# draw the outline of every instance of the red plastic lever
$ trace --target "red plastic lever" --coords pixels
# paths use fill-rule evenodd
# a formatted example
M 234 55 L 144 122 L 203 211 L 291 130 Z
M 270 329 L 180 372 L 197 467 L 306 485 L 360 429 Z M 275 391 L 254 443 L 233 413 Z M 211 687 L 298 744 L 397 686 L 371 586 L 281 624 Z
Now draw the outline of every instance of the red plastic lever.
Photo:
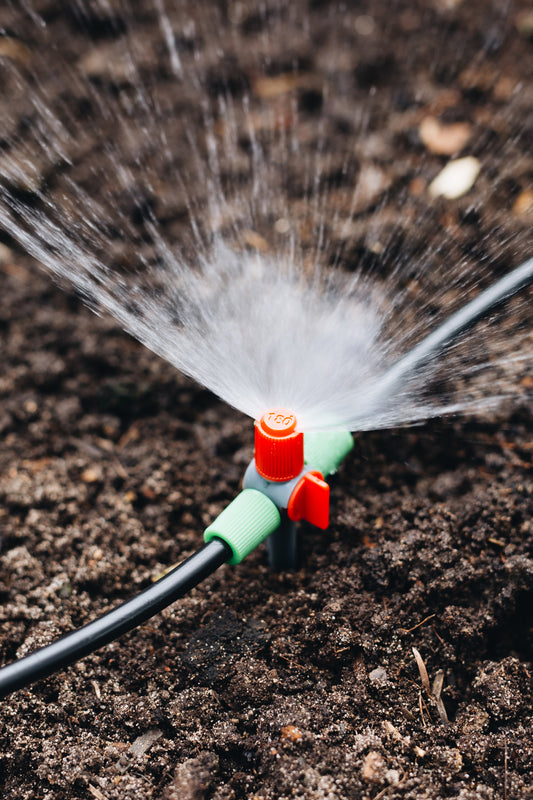
M 287 509 L 288 515 L 291 520 L 296 521 L 303 519 L 321 529 L 327 528 L 329 524 L 329 501 L 330 487 L 323 479 L 323 475 L 318 471 L 310 471 L 303 476 L 296 486 L 291 495 Z

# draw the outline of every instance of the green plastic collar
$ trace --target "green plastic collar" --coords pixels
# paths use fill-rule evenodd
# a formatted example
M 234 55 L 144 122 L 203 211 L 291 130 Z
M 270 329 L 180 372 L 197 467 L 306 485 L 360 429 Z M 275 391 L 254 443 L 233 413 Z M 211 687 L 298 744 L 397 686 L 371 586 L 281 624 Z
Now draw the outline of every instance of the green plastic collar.
M 232 550 L 233 556 L 227 563 L 238 564 L 254 549 L 279 527 L 281 519 L 279 511 L 273 502 L 263 493 L 254 489 L 245 489 L 230 503 L 204 532 L 204 539 L 206 543 L 216 537 L 224 541 Z
M 353 435 L 347 431 L 318 431 L 304 434 L 304 458 L 306 464 L 318 470 L 325 476 L 335 473 L 343 460 L 354 447 Z

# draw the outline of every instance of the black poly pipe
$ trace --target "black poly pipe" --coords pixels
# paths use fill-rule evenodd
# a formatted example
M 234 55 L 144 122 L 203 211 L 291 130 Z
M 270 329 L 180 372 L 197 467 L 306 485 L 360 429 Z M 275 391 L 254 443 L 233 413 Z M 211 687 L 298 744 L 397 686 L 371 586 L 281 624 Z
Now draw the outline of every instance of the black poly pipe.
M 381 395 L 388 397 L 392 389 L 400 387 L 420 367 L 427 362 L 437 353 L 445 348 L 480 321 L 504 303 L 515 294 L 533 283 L 533 258 L 531 258 L 491 285 L 449 317 L 389 368 L 381 378 L 375 390 L 375 402 L 378 403 Z
M 144 622 L 185 594 L 232 557 L 231 549 L 220 539 L 214 539 L 166 575 L 131 599 L 81 628 L 13 663 L 0 670 L 0 698 L 49 675 L 93 652 Z

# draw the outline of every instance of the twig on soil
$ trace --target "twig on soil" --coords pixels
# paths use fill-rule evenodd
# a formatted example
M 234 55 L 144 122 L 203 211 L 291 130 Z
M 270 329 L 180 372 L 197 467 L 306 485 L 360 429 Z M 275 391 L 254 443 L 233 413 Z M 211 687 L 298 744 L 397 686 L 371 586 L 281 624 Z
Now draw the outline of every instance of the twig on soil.
M 91 795 L 98 800 L 107 800 L 107 799 L 103 793 L 96 787 L 89 783 L 88 788 L 88 789 Z
M 408 629 L 402 628 L 398 629 L 403 633 L 409 633 L 420 627 L 430 620 L 436 616 L 436 614 L 435 613 L 430 615 L 412 627 Z
M 443 646 L 445 643 L 443 639 L 439 634 L 433 625 L 432 627 L 431 625 L 431 629 L 434 634 L 438 639 Z
M 139 426 L 137 422 L 134 422 L 123 435 L 122 435 L 117 444 L 117 449 L 121 450 L 128 445 L 130 441 L 135 440 L 139 438 Z
M 429 710 L 422 696 L 422 692 L 419 690 L 419 709 L 422 723 L 425 728 L 426 726 L 426 720 L 424 714 L 424 710 L 425 710 L 428 720 L 431 720 L 431 715 Z
M 420 715 L 423 727 L 427 726 L 426 725 L 424 717 L 423 707 L 422 694 L 419 690 L 419 694 L 418 698 Z
M 449 721 L 447 715 L 441 696 L 444 679 L 444 670 L 438 670 L 435 676 L 431 693 L 434 700 L 442 723 L 446 725 Z
M 112 462 L 118 475 L 124 480 L 128 480 L 130 476 L 122 464 L 119 458 L 113 453 Z
M 389 720 L 385 720 L 382 725 L 384 731 L 386 735 L 391 737 L 395 742 L 399 742 L 405 747 L 414 751 L 415 755 L 419 758 L 423 758 L 426 756 L 426 752 L 416 744 L 412 744 L 410 736 L 404 737 L 400 732 Z
M 412 650 L 418 667 L 423 688 L 424 688 L 429 695 L 431 694 L 429 678 L 425 664 L 417 648 L 413 647 Z
M 292 659 L 292 658 L 285 656 L 280 653 L 277 653 L 277 655 L 288 663 L 291 667 L 295 666 L 300 669 L 305 669 L 305 667 Z
M 378 794 L 372 799 L 375 800 L 379 800 L 388 792 L 391 787 L 387 786 L 378 792 Z
M 418 649 L 414 647 L 412 649 L 419 671 L 422 687 L 425 691 L 428 697 L 435 705 L 442 724 L 448 724 L 449 720 L 447 714 L 441 695 L 444 679 L 444 670 L 438 670 L 435 676 L 432 688 L 430 685 L 429 676 L 424 662 Z M 423 724 L 425 725 L 422 704 L 422 692 L 420 689 L 419 696 L 419 706 Z M 424 703 L 429 718 L 432 718 L 425 703 Z

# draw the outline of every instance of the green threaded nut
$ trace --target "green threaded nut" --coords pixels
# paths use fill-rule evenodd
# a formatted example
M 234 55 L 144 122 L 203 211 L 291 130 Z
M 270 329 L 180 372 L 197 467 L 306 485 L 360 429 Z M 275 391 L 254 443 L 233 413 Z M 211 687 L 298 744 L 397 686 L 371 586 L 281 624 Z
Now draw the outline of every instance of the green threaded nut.
M 256 547 L 278 528 L 281 520 L 279 511 L 273 502 L 263 493 L 254 489 L 245 489 L 230 503 L 204 532 L 204 539 L 206 543 L 216 537 L 222 540 L 231 548 L 233 556 L 227 563 L 238 564 Z
M 354 447 L 353 435 L 347 431 L 317 431 L 304 434 L 304 456 L 306 465 L 319 470 L 325 477 L 335 472 L 342 461 Z

